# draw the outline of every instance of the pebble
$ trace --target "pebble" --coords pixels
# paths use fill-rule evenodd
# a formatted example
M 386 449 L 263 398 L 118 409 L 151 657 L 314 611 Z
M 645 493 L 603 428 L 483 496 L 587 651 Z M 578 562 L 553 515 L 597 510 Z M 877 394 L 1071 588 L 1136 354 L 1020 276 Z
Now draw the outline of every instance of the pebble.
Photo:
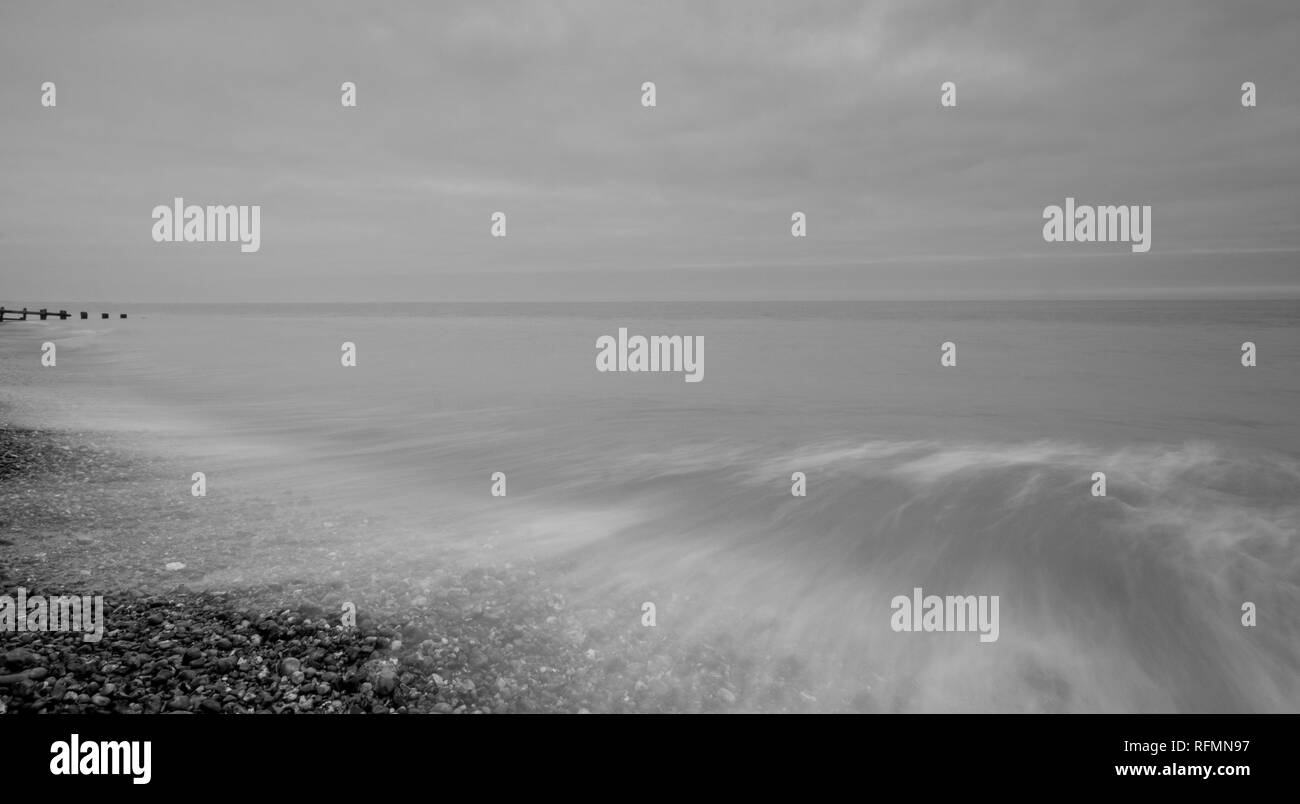
M 366 618 L 363 627 L 343 628 L 316 617 L 309 607 L 262 588 L 240 598 L 177 588 L 162 595 L 142 591 L 116 600 L 104 640 L 84 645 L 77 634 L 7 634 L 0 675 L 22 675 L 21 681 L 0 685 L 0 702 L 8 712 L 271 712 L 486 712 L 573 711 L 578 700 L 585 711 L 623 708 L 636 673 L 626 672 L 628 691 L 594 686 L 609 683 L 609 673 L 582 674 L 583 655 L 590 647 L 607 664 L 622 652 L 609 632 L 575 648 L 552 647 L 547 630 L 526 619 L 525 627 L 490 625 L 485 619 L 465 616 L 483 594 L 452 585 L 434 592 L 423 582 L 423 590 L 436 602 L 429 610 L 417 612 L 395 592 L 376 611 L 401 611 L 400 621 L 381 614 Z M 332 608 L 347 590 L 323 592 L 310 588 L 291 592 L 299 602 L 306 595 Z M 532 604 L 521 592 L 516 603 L 491 602 L 509 624 L 512 611 Z M 500 584 L 487 576 L 474 590 Z M 670 705 L 684 709 L 695 702 L 685 698 Z
M 21 668 L 34 664 L 38 661 L 38 657 L 32 651 L 22 648 L 14 648 L 4 654 L 4 663 L 10 667 Z
M 384 669 L 378 676 L 375 683 L 375 689 L 378 694 L 385 696 L 390 696 L 396 691 L 397 685 L 397 677 L 395 672 L 390 669 Z

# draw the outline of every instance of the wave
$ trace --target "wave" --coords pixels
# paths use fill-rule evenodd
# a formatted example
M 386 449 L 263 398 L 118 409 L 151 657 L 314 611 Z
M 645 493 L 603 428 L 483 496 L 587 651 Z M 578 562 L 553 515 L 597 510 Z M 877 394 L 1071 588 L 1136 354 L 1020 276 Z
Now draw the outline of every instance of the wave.
M 638 514 L 600 543 L 584 538 L 575 578 L 601 596 L 633 596 L 633 590 L 666 589 L 680 602 L 675 627 L 693 635 L 726 630 L 745 634 L 756 654 L 790 653 L 808 658 L 842 698 L 900 711 L 1296 711 L 1300 706 L 1300 635 L 1294 613 L 1300 603 L 1300 463 L 1288 456 L 1237 450 L 1210 442 L 1110 447 L 1046 440 L 1018 443 L 866 440 L 821 443 L 765 455 L 749 444 L 709 443 L 612 459 L 608 476 L 628 489 L 627 506 Z M 889 626 L 891 600 L 917 587 L 938 595 L 999 595 L 1002 636 L 988 645 L 965 633 L 896 633 Z M 807 473 L 807 497 L 790 496 L 791 473 Z M 1106 497 L 1092 496 L 1094 471 L 1107 475 Z M 1259 619 L 1254 627 L 1242 623 L 1244 603 L 1253 603 Z

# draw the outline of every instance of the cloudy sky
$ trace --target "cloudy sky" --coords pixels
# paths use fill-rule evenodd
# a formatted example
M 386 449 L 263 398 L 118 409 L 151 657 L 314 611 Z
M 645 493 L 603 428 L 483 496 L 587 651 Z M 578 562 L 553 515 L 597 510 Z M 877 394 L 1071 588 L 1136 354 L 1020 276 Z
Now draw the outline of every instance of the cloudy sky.
M 7 2 L 0 6 L 0 288 L 3 301 L 681 299 L 1176 295 L 1300 293 L 1300 2 L 826 2 L 210 3 Z M 232 244 L 156 244 L 151 239 L 151 209 L 179 195 L 191 203 L 262 205 L 262 251 L 244 255 Z M 1084 203 L 1153 205 L 1152 252 L 1132 255 L 1126 245 L 1043 243 L 1042 209 L 1070 195 Z M 339 87 L 346 80 L 358 84 L 358 108 L 342 108 Z M 490 214 L 508 213 L 508 238 L 489 237 Z M 808 214 L 808 238 L 790 237 L 790 214 Z M 939 107 L 943 81 L 957 83 L 957 109 Z M 1242 81 L 1258 84 L 1258 108 L 1240 106 Z M 642 82 L 657 83 L 658 108 L 640 106 Z M 57 83 L 57 108 L 39 105 L 43 81 Z

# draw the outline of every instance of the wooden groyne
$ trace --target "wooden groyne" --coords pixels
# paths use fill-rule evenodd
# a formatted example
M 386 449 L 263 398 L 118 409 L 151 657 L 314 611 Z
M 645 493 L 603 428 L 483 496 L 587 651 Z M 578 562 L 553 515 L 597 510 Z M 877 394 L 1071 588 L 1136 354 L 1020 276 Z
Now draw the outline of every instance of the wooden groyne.
M 65 310 L 52 311 L 45 308 L 37 310 L 31 310 L 27 308 L 17 309 L 8 309 L 0 306 L 0 321 L 27 321 L 29 316 L 43 320 L 50 318 L 67 319 L 73 315 Z M 80 311 L 80 320 L 87 320 L 91 314 L 85 311 Z M 101 319 L 109 319 L 112 314 L 105 312 L 99 314 Z M 125 319 L 129 316 L 125 313 L 119 313 L 118 318 Z

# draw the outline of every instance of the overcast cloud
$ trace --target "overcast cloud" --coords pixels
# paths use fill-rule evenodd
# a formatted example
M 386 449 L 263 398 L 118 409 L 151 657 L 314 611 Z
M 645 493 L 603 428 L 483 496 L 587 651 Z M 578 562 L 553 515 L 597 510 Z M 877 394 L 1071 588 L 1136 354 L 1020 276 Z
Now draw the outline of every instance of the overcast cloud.
M 0 293 L 5 301 L 848 298 L 1295 292 L 1300 279 L 1300 2 L 516 3 L 72 3 L 7 1 L 0 8 Z M 1145 256 L 1120 245 L 1047 244 L 1041 237 L 1042 208 L 1071 195 L 1083 203 L 1153 205 L 1153 248 Z M 150 239 L 151 209 L 179 195 L 194 204 L 262 204 L 262 250 L 247 255 L 231 244 L 157 244 Z M 507 239 L 489 237 L 489 215 L 498 209 L 510 216 Z M 939 107 L 939 84 L 957 82 L 957 109 Z M 790 238 L 790 213 L 808 213 L 808 238 Z M 58 107 L 40 107 L 41 82 L 57 82 Z M 358 108 L 341 107 L 339 85 L 357 82 Z M 1259 107 L 1242 109 L 1240 85 L 1258 84 Z M 657 83 L 658 107 L 639 105 L 643 81 Z

